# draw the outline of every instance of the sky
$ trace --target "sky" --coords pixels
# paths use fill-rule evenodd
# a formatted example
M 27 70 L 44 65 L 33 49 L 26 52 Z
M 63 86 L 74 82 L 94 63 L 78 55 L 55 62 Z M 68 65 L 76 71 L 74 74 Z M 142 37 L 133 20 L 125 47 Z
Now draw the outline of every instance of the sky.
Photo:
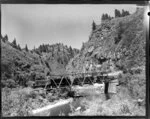
M 127 10 L 131 13 L 134 13 L 136 9 L 136 5 L 132 4 L 133 5 L 118 4 L 120 5 L 112 5 L 88 4 L 84 5 L 84 4 L 79 5 L 63 4 L 29 4 L 2 4 L 1 7 L 2 12 L 1 19 L 1 30 L 3 37 L 7 34 L 10 42 L 12 42 L 16 37 L 17 44 L 18 42 L 23 49 L 27 43 L 29 49 L 33 49 L 35 45 L 36 48 L 43 43 L 46 44 L 63 43 L 64 45 L 73 46 L 71 47 L 80 49 L 82 45 L 82 43 L 88 41 L 89 36 L 91 32 L 93 19 L 94 20 L 96 24 L 100 24 L 101 20 L 101 16 L 103 13 L 107 13 L 111 16 L 114 16 L 114 10 L 116 9 L 123 10 L 121 9 Z

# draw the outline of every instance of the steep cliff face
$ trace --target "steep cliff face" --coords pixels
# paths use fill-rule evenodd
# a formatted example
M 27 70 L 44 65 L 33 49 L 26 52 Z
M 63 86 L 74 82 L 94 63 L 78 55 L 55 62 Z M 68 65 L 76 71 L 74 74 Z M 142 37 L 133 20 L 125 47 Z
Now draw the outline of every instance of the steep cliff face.
M 137 11 L 133 14 L 127 16 L 104 21 L 99 25 L 96 26 L 96 28 L 91 34 L 88 41 L 85 43 L 83 45 L 80 53 L 70 61 L 67 67 L 67 71 L 70 72 L 83 72 L 84 68 L 85 68 L 86 62 L 92 62 L 97 65 L 101 65 L 101 70 L 106 71 L 111 71 L 111 67 L 113 67 L 113 70 L 122 69 L 129 69 L 133 67 L 141 66 L 145 64 L 145 53 L 146 39 L 145 35 L 143 22 L 144 18 L 144 9 L 140 8 L 142 9 L 137 9 Z

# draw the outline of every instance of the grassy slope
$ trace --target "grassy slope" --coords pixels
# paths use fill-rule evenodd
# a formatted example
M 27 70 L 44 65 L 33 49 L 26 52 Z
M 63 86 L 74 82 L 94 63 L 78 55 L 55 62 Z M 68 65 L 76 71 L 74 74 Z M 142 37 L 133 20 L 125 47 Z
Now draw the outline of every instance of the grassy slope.
M 1 39 L 1 60 L 2 65 L 1 66 L 3 75 L 4 73 L 4 72 L 10 75 L 13 75 L 14 72 L 25 73 L 25 72 L 29 74 L 34 72 L 35 73 L 38 75 L 42 75 L 43 76 L 47 74 L 47 72 L 49 72 L 53 74 L 62 74 L 66 73 L 66 71 L 65 67 L 69 60 L 75 55 L 76 55 L 76 52 L 73 48 L 71 53 L 70 51 L 68 47 L 61 44 L 58 47 L 57 43 L 56 45 L 52 45 L 54 48 L 53 55 L 55 56 L 52 56 L 52 51 L 45 53 L 44 52 L 40 55 L 33 51 L 30 51 L 26 52 L 25 50 L 21 50 L 21 51 L 12 47 L 10 42 L 9 41 L 5 42 Z M 30 65 L 30 67 L 26 68 L 22 68 L 26 65 Z M 58 49 L 59 47 L 59 51 L 58 53 Z M 72 54 L 72 51 L 73 52 L 75 53 Z

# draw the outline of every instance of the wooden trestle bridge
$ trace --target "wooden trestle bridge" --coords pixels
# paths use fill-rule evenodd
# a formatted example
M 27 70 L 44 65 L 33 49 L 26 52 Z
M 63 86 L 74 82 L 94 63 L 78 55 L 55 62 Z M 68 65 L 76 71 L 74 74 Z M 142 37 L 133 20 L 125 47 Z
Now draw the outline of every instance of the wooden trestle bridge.
M 42 87 L 46 89 L 47 90 L 54 89 L 59 88 L 57 89 L 61 88 L 70 87 L 70 88 L 75 85 L 79 85 L 81 86 L 85 84 L 93 85 L 95 83 L 100 83 L 104 82 L 105 86 L 106 87 L 108 86 L 105 85 L 111 82 L 111 81 L 115 79 L 115 76 L 111 75 L 107 74 L 109 73 L 97 72 L 91 72 L 89 73 L 74 73 L 62 75 L 53 75 L 47 76 L 47 79 L 45 80 L 36 80 L 34 86 L 32 87 Z

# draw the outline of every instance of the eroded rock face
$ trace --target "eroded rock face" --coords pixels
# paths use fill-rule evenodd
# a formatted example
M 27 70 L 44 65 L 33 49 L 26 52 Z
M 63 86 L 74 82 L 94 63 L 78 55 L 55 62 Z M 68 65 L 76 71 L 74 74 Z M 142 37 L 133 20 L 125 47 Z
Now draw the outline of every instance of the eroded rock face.
M 100 25 L 96 26 L 96 30 L 92 31 L 88 41 L 84 43 L 80 52 L 80 53 L 69 62 L 66 68 L 68 72 L 84 72 L 84 70 L 86 66 L 86 62 L 91 62 L 97 66 L 97 65 L 101 65 L 101 69 L 107 71 L 116 70 L 121 67 L 128 68 L 130 68 L 136 66 L 144 65 L 145 59 L 145 49 L 144 51 L 146 38 L 144 34 L 144 30 L 143 19 L 144 9 L 140 8 L 142 9 L 139 9 L 133 14 L 125 17 L 115 18 L 109 21 L 103 22 Z

